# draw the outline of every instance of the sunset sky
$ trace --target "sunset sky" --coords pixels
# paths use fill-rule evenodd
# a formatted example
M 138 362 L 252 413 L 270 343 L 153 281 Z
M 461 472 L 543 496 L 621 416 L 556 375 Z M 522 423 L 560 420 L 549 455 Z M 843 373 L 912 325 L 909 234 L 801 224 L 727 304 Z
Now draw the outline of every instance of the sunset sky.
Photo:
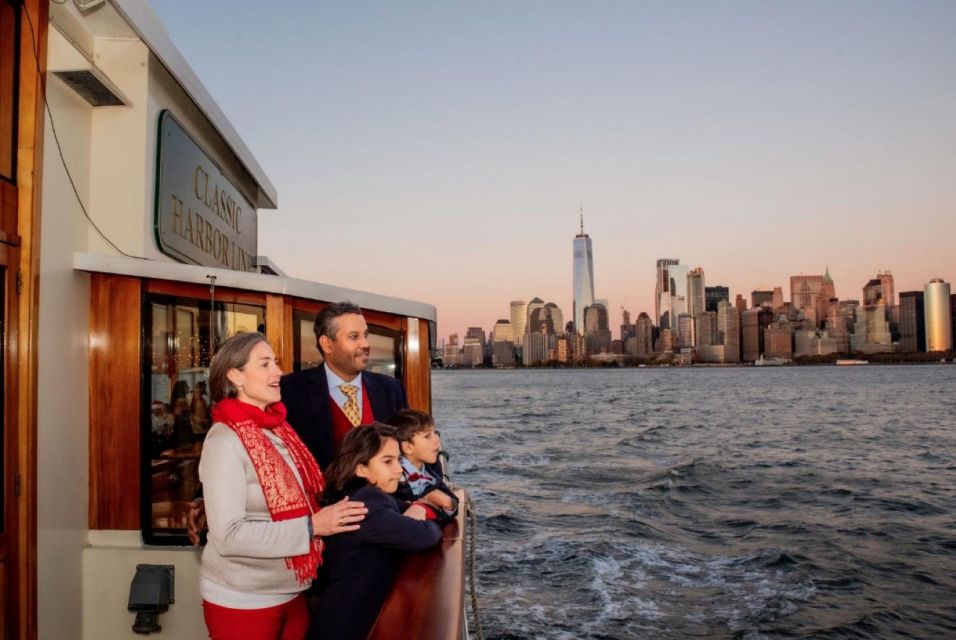
M 956 281 L 956 6 L 955 2 L 473 2 L 285 2 L 150 0 L 171 37 L 257 157 L 279 192 L 280 209 L 260 213 L 260 251 L 292 276 L 432 303 L 438 307 L 439 337 L 508 316 L 510 299 L 554 301 L 571 318 L 571 251 L 581 205 L 594 248 L 596 295 L 610 300 L 615 338 L 622 304 L 633 313 L 652 312 L 656 258 L 673 257 L 705 271 L 707 285 L 729 285 L 732 295 L 782 285 L 789 300 L 789 275 L 832 273 L 840 298 L 860 298 L 862 286 L 880 270 L 892 270 L 898 291 L 920 288 L 933 276 Z

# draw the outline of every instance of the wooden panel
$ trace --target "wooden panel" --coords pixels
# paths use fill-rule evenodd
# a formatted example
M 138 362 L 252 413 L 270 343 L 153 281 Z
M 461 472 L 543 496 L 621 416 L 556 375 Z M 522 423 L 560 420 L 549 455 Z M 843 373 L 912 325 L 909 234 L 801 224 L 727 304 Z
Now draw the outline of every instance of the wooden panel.
M 140 407 L 141 385 L 141 281 L 137 278 L 99 274 L 91 274 L 91 293 L 89 361 L 90 416 L 89 421 L 90 476 L 89 487 L 89 525 L 91 529 L 116 529 L 139 530 L 140 476 Z
M 43 104 L 41 93 L 46 64 L 49 1 L 45 0 L 23 0 L 20 35 L 18 134 L 17 168 L 18 196 L 16 229 L 21 241 L 19 263 L 22 279 L 22 290 L 18 299 L 18 332 L 8 336 L 8 356 L 15 361 L 18 388 L 15 403 L 19 433 L 18 464 L 21 491 L 18 518 L 18 547 L 15 576 L 18 598 L 15 612 L 8 617 L 15 618 L 12 636 L 25 640 L 37 637 L 37 516 L 36 436 L 38 333 L 40 219 L 43 154 Z M 31 36 L 30 23 L 35 28 L 35 38 Z M 39 60 L 34 58 L 34 45 L 39 53 Z
M 430 362 L 430 356 L 428 346 L 428 322 L 414 318 L 404 319 L 405 329 L 405 343 L 404 366 L 406 391 L 409 405 L 412 408 L 431 413 Z
M 9 636 L 10 631 L 9 626 L 12 621 L 8 616 L 7 597 L 6 597 L 8 585 L 6 575 L 9 568 L 7 562 L 0 562 L 0 595 L 0 624 L 0 640 L 6 640 Z
M 291 300 L 283 296 L 268 294 L 266 298 L 266 336 L 277 356 L 279 366 L 288 373 L 292 370 L 294 354 L 293 341 L 293 311 Z
M 403 325 L 403 317 L 373 310 L 367 309 L 362 309 L 362 312 L 368 324 L 377 326 L 395 331 L 400 331 Z M 317 314 L 328 305 L 330 301 L 317 301 L 299 298 L 294 298 L 292 302 L 294 309 Z
M 369 640 L 404 640 L 411 637 L 420 640 L 460 640 L 464 613 L 464 573 L 465 567 L 463 534 L 465 530 L 464 515 L 464 493 L 458 490 L 461 507 L 457 519 L 444 527 L 441 545 L 427 552 L 410 554 L 403 560 L 390 593 L 369 636 Z
M 147 280 L 145 286 L 145 292 L 203 300 L 210 300 L 210 287 L 205 285 L 159 280 Z M 215 294 L 216 302 L 243 304 L 262 306 L 265 302 L 266 297 L 263 293 L 216 287 Z

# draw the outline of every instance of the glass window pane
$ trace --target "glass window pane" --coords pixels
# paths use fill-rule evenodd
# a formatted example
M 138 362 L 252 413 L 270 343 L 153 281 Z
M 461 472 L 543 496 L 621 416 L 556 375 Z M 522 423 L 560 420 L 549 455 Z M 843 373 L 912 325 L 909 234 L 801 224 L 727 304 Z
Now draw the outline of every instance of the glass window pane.
M 402 349 L 400 332 L 373 325 L 369 325 L 370 361 L 368 370 L 388 375 L 402 380 L 401 359 Z M 294 355 L 293 370 L 297 371 L 317 366 L 323 362 L 323 357 L 317 347 L 313 329 L 315 320 L 317 314 L 295 309 L 293 316 L 293 345 Z
M 19 34 L 19 8 L 7 0 L 0 0 L 0 176 L 12 180 L 14 176 L 15 158 L 17 91 L 17 74 Z
M 146 302 L 149 340 L 145 350 L 146 368 L 150 372 L 144 413 L 149 415 L 143 438 L 148 467 L 144 471 L 145 502 L 151 506 L 143 524 L 144 539 L 149 543 L 183 543 L 188 503 L 195 497 L 199 487 L 198 464 L 204 438 L 211 425 L 210 399 L 208 394 L 207 381 L 210 356 L 222 341 L 240 331 L 264 330 L 265 308 L 247 305 L 217 303 L 215 314 L 210 314 L 210 302 L 164 296 L 150 296 Z

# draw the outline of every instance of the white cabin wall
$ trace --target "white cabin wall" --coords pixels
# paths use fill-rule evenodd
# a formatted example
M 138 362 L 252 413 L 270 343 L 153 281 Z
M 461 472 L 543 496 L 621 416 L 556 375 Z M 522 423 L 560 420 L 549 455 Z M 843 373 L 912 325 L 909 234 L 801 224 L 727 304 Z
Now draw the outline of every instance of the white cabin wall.
M 42 211 L 40 223 L 39 306 L 37 390 L 37 475 L 38 485 L 37 524 L 38 638 L 76 638 L 82 625 L 82 583 L 81 552 L 87 541 L 88 431 L 88 385 L 87 342 L 89 306 L 89 275 L 72 270 L 72 257 L 77 248 L 86 246 L 87 224 L 69 182 L 47 116 L 43 156 Z M 91 143 L 91 106 L 52 75 L 48 77 L 46 93 L 63 153 L 84 205 L 90 203 L 89 174 Z M 50 44 L 51 69 L 57 62 L 56 45 Z M 55 29 L 50 29 L 50 41 L 61 38 Z
M 130 102 L 130 106 L 93 108 L 92 129 L 93 142 L 90 159 L 91 175 L 91 215 L 104 235 L 124 252 L 134 256 L 144 256 L 145 247 L 143 229 L 146 222 L 143 195 L 148 188 L 142 169 L 142 159 L 152 146 L 147 139 L 147 103 L 146 98 L 148 49 L 139 39 L 96 38 L 94 61 Z M 116 253 L 93 228 L 89 228 L 89 251 L 111 255 Z

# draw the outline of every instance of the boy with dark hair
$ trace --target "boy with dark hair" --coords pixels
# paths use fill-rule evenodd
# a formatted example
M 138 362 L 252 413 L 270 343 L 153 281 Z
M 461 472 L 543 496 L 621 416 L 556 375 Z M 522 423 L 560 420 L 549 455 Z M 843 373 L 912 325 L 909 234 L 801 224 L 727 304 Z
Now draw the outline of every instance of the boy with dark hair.
M 402 456 L 401 460 L 403 475 L 395 496 L 398 500 L 408 502 L 419 501 L 452 517 L 457 513 L 458 499 L 446 484 L 442 467 L 438 459 L 441 451 L 441 442 L 431 416 L 425 412 L 409 409 L 400 409 L 386 423 L 396 428 Z

